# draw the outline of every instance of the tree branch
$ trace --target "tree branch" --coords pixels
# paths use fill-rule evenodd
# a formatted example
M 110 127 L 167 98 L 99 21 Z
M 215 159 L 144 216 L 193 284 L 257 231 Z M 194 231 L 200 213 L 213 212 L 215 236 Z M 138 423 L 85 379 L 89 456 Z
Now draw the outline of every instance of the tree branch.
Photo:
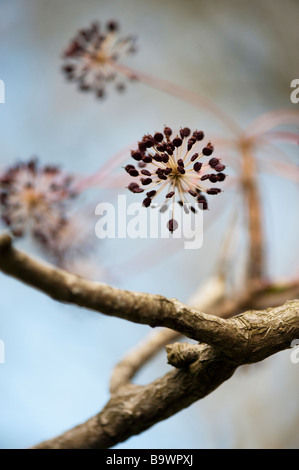
M 174 345 L 168 348 L 169 360 L 178 368 L 144 387 L 131 384 L 118 388 L 102 411 L 97 415 L 86 422 L 49 441 L 40 444 L 35 448 L 105 448 L 113 446 L 133 435 L 138 434 L 160 421 L 169 417 L 210 393 L 231 376 L 239 365 L 258 362 L 275 353 L 290 347 L 291 342 L 299 336 L 299 300 L 291 301 L 281 306 L 262 311 L 248 311 L 227 320 L 199 312 L 175 300 L 171 300 L 164 297 L 125 291 L 102 284 L 90 282 L 34 260 L 13 248 L 10 236 L 4 235 L 0 237 L 0 270 L 40 290 L 58 300 L 74 304 L 139 323 L 147 323 L 151 326 L 170 326 L 179 332 L 204 343 L 196 346 Z
M 202 313 L 174 299 L 169 299 L 162 296 L 143 293 L 132 292 L 115 288 L 105 284 L 92 282 L 35 260 L 14 248 L 8 235 L 0 236 L 0 270 L 9 275 L 43 292 L 58 301 L 69 303 L 108 315 L 117 317 L 141 324 L 146 324 L 152 327 L 162 326 L 174 330 L 191 338 L 214 346 L 233 357 L 235 347 L 239 350 L 241 346 L 236 325 L 220 318 Z
M 179 346 L 180 350 L 178 355 L 178 347 L 174 345 L 168 349 L 170 361 L 180 368 L 172 371 L 164 376 L 145 386 L 127 385 L 114 394 L 101 412 L 86 422 L 55 438 L 39 444 L 34 448 L 47 449 L 73 448 L 78 449 L 90 448 L 97 449 L 111 447 L 134 435 L 141 433 L 155 424 L 171 416 L 212 392 L 221 384 L 232 376 L 237 367 L 237 361 L 242 364 L 260 361 L 273 354 L 284 349 L 289 348 L 292 340 L 299 337 L 299 301 L 295 300 L 279 307 L 260 312 L 256 311 L 248 312 L 235 318 L 238 322 L 240 329 L 247 340 L 247 349 L 246 354 L 238 357 L 233 361 L 217 349 L 207 345 L 202 344 L 195 347 L 192 354 L 192 347 Z

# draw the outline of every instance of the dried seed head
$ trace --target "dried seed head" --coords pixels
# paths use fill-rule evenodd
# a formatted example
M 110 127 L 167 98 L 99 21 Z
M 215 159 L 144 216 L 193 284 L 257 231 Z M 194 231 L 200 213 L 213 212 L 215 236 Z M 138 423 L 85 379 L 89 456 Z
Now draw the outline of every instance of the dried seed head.
M 93 91 L 99 99 L 105 95 L 105 89 L 109 82 L 114 82 L 116 89 L 120 92 L 124 90 L 124 75 L 119 73 L 117 65 L 118 60 L 127 55 L 136 51 L 135 42 L 135 38 L 131 36 L 124 38 L 119 38 L 118 33 L 119 27 L 117 21 L 109 21 L 104 29 L 99 23 L 94 23 L 89 27 L 80 30 L 72 40 L 64 53 L 63 58 L 65 62 L 62 70 L 68 79 L 77 82 L 80 90 L 85 91 Z M 126 74 L 127 78 L 131 79 L 136 78 L 132 73 L 132 76 Z
M 19 237 L 28 233 L 37 239 L 41 233 L 47 242 L 57 234 L 67 219 L 67 209 L 75 195 L 71 187 L 73 179 L 70 175 L 62 172 L 59 167 L 53 166 L 47 166 L 41 167 L 36 160 L 31 160 L 27 162 L 21 162 L 7 169 L 5 173 L 0 176 L 0 215 L 5 224 L 10 227 L 10 229 L 14 235 Z
M 226 177 L 220 170 L 225 166 L 221 164 L 219 159 L 214 157 L 207 162 L 203 163 L 200 159 L 204 159 L 204 156 L 210 156 L 214 149 L 210 142 L 203 148 L 202 152 L 198 151 L 190 155 L 190 150 L 199 145 L 199 141 L 203 140 L 204 134 L 202 131 L 194 131 L 191 138 L 191 130 L 183 127 L 180 131 L 180 136 L 176 135 L 172 140 L 172 129 L 166 126 L 163 131 L 164 135 L 160 132 L 156 132 L 153 137 L 149 134 L 143 136 L 142 140 L 138 143 L 138 149 L 131 152 L 132 158 L 147 163 L 146 170 L 141 170 L 140 182 L 142 186 L 149 186 L 149 190 L 146 198 L 143 203 L 145 207 L 149 206 L 151 201 L 165 188 L 165 206 L 171 202 L 175 203 L 176 197 L 182 205 L 187 211 L 187 199 L 188 193 L 192 198 L 196 198 L 197 202 L 201 204 L 204 211 L 209 207 L 206 199 L 202 192 L 213 195 L 218 194 L 221 190 L 218 188 L 207 188 L 201 184 L 203 181 L 208 180 L 214 183 L 223 181 Z M 131 183 L 128 188 L 135 193 L 145 191 L 136 183 Z M 173 217 L 168 223 L 168 227 L 170 231 L 174 231 L 177 227 L 177 222 Z M 129 172 L 135 171 L 128 164 L 125 170 Z M 194 206 L 191 212 L 196 212 Z

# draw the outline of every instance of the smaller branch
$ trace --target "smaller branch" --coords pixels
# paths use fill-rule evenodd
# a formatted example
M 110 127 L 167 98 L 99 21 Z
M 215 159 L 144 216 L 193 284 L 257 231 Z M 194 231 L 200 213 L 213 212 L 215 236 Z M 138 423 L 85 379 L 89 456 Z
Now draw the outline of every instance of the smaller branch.
M 163 329 L 163 330 L 151 332 L 149 336 L 129 352 L 115 367 L 112 374 L 110 382 L 110 393 L 113 394 L 122 387 L 127 385 L 145 363 L 149 361 L 157 352 L 159 352 L 164 345 L 178 337 L 180 333 L 167 329 Z
M 166 344 L 175 340 L 180 336 L 180 333 L 172 330 L 164 329 L 157 332 L 153 332 L 122 359 L 116 366 L 113 371 L 110 383 L 110 389 L 111 393 L 115 393 L 117 389 L 129 383 L 141 367 L 160 351 Z M 211 277 L 197 290 L 188 303 L 196 309 L 211 313 L 217 310 L 217 306 L 224 300 L 225 292 L 225 283 L 221 277 Z
M 174 343 L 166 346 L 167 355 L 168 363 L 177 368 L 185 368 L 197 360 L 198 360 L 202 351 L 202 346 L 200 345 L 185 343 L 181 343 L 177 342 L 179 343 Z

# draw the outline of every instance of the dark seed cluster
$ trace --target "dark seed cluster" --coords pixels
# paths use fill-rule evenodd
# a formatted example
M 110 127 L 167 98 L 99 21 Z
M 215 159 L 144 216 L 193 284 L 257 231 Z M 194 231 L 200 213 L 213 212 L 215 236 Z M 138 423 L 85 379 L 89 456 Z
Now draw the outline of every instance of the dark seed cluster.
M 215 195 L 221 192 L 220 188 L 214 186 L 210 187 L 203 186 L 202 182 L 207 181 L 213 184 L 223 182 L 226 176 L 223 172 L 225 166 L 219 158 L 213 157 L 214 147 L 209 141 L 206 145 L 199 144 L 204 138 L 204 132 L 195 130 L 192 134 L 189 128 L 182 128 L 174 138 L 171 127 L 165 127 L 163 132 L 157 132 L 153 135 L 148 134 L 143 136 L 136 149 L 131 151 L 131 158 L 136 161 L 136 165 L 128 164 L 125 168 L 126 172 L 134 178 L 138 178 L 138 182 L 132 181 L 127 188 L 134 193 L 147 193 L 142 205 L 149 207 L 156 196 L 165 189 L 165 205 L 172 201 L 174 206 L 176 197 L 179 203 L 186 208 L 188 193 L 204 211 L 208 209 L 208 204 L 205 194 Z M 172 233 L 179 225 L 173 217 L 168 223 L 168 228 Z M 212 157 L 207 162 L 201 161 L 203 157 Z M 196 207 L 191 205 L 191 212 L 196 212 Z
M 21 162 L 9 168 L 5 173 L 0 176 L 0 213 L 2 221 L 8 226 L 13 234 L 18 237 L 22 236 L 28 231 L 37 239 L 45 243 L 51 237 L 55 237 L 60 228 L 66 222 L 66 201 L 75 196 L 71 189 L 72 176 L 63 174 L 59 168 L 55 166 L 48 166 L 40 167 L 35 159 L 28 162 Z
M 122 76 L 117 66 L 117 62 L 121 57 L 136 51 L 135 44 L 135 38 L 131 36 L 121 39 L 118 35 L 119 25 L 114 21 L 110 21 L 102 28 L 99 23 L 93 23 L 90 27 L 80 30 L 70 43 L 63 56 L 65 63 L 63 70 L 68 79 L 77 82 L 80 90 L 85 91 L 93 91 L 97 97 L 102 98 L 105 93 L 105 88 L 108 82 L 114 82 L 115 86 L 118 91 L 123 91 L 125 87 Z

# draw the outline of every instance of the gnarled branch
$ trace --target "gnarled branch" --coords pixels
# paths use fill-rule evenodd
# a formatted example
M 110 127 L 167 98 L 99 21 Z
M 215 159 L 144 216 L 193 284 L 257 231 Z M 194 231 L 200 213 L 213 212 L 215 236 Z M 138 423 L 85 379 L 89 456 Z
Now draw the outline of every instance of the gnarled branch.
M 299 337 L 299 300 L 291 301 L 281 306 L 261 311 L 248 311 L 227 320 L 203 313 L 189 307 L 173 299 L 152 295 L 125 291 L 103 284 L 90 282 L 35 260 L 13 248 L 10 237 L 4 234 L 0 239 L 0 270 L 40 290 L 57 300 L 70 303 L 110 315 L 151 326 L 167 326 L 204 344 L 192 346 L 174 345 L 168 349 L 169 358 L 176 368 L 164 376 L 145 386 L 129 384 L 114 389 L 110 400 L 100 413 L 86 422 L 49 441 L 40 444 L 35 448 L 107 448 L 147 429 L 154 424 L 167 418 L 210 393 L 231 376 L 239 365 L 261 361 L 272 354 L 290 347 L 292 341 Z

